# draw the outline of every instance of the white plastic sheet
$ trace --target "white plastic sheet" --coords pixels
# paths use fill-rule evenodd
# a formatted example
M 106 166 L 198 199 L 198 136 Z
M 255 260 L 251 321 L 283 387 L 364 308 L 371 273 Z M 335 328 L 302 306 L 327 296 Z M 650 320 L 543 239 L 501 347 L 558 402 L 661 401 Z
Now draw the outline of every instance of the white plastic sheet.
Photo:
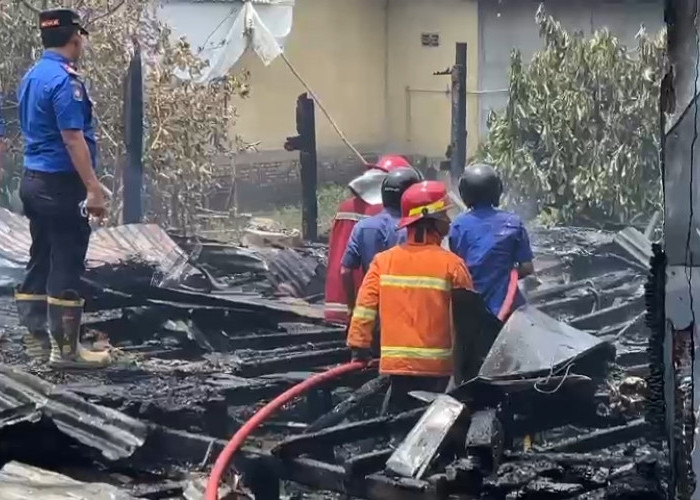
M 160 4 L 158 10 L 159 19 L 172 28 L 174 37 L 179 38 L 183 36 L 189 41 L 195 54 L 209 61 L 209 66 L 200 78 L 201 81 L 209 81 L 225 76 L 230 69 L 241 57 L 247 49 L 253 50 L 266 66 L 282 53 L 286 39 L 291 31 L 293 16 L 294 0 L 247 0 L 249 1 L 217 2 L 165 1 Z M 187 78 L 187 74 L 180 74 L 180 78 Z

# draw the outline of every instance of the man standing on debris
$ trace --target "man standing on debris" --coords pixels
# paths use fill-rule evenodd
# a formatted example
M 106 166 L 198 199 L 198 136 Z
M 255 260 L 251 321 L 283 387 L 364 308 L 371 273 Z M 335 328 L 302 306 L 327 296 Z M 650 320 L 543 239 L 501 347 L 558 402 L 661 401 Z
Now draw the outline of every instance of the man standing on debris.
M 497 209 L 503 189 L 501 180 L 493 167 L 485 164 L 474 164 L 466 168 L 459 182 L 459 190 L 461 198 L 470 210 L 458 216 L 452 223 L 449 235 L 450 249 L 464 260 L 474 280 L 475 289 L 481 294 L 492 314 L 497 315 L 506 298 L 512 269 L 517 269 L 519 278 L 523 278 L 534 273 L 533 256 L 527 231 L 519 217 L 514 213 Z M 518 289 L 512 308 L 516 308 L 524 303 L 524 298 Z
M 362 219 L 378 214 L 382 210 L 381 197 L 381 187 L 383 180 L 389 172 L 398 168 L 412 167 L 404 157 L 396 155 L 387 155 L 380 158 L 376 165 L 368 165 L 368 169 L 361 175 L 350 182 L 348 186 L 353 196 L 343 201 L 338 208 L 330 233 L 329 244 L 329 252 L 325 290 L 325 318 L 328 322 L 347 325 L 349 317 L 349 311 L 345 288 L 341 275 L 342 259 L 344 255 L 354 226 Z M 359 267 L 354 271 L 355 289 L 359 288 L 362 279 L 363 271 Z
M 448 234 L 450 222 L 446 212 L 449 208 L 449 198 L 445 185 L 437 181 L 423 181 L 408 187 L 401 200 L 402 215 L 398 227 L 407 229 L 407 242 L 376 255 L 363 281 L 350 325 L 347 342 L 354 360 L 369 359 L 375 323 L 379 315 L 381 335 L 380 373 L 391 376 L 391 385 L 382 409 L 383 413 L 401 411 L 411 407 L 410 391 L 419 390 L 443 393 L 453 372 L 452 348 L 454 335 L 451 308 L 451 294 L 454 289 L 472 289 L 472 281 L 464 262 L 457 256 L 441 247 L 442 239 Z
M 96 144 L 91 102 L 84 83 L 75 66 L 82 53 L 86 30 L 81 26 L 78 14 L 65 8 L 40 12 L 39 24 L 44 52 L 39 61 L 25 74 L 18 92 L 20 126 L 25 140 L 24 173 L 20 186 L 20 195 L 26 215 L 29 219 L 32 242 L 25 280 L 15 293 L 21 322 L 29 331 L 25 338 L 28 354 L 55 367 L 84 366 L 98 366 L 110 363 L 109 352 L 88 352 L 79 342 L 81 317 L 84 302 L 79 293 L 90 231 L 87 215 L 102 219 L 106 212 L 103 189 L 94 171 L 96 160 Z

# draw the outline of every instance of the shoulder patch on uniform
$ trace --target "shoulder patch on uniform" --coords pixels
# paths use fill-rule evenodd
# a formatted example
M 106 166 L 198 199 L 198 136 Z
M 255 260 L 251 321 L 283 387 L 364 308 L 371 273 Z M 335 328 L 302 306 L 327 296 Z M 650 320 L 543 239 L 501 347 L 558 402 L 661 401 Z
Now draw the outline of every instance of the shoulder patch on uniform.
M 75 80 L 71 80 L 72 94 L 74 100 L 78 101 L 82 101 L 83 99 L 83 90 L 82 85 L 79 81 Z

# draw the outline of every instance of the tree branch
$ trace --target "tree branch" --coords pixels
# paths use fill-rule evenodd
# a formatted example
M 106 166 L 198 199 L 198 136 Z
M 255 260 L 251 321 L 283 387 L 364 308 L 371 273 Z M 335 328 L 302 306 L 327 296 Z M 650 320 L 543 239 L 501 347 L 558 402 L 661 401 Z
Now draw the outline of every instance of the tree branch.
M 113 7 L 108 9 L 105 13 L 99 15 L 93 19 L 90 19 L 89 22 L 91 24 L 108 17 L 115 13 L 118 10 L 126 3 L 126 0 L 122 0 Z
M 40 12 L 40 9 L 38 9 L 31 4 L 30 4 L 28 0 L 18 0 L 20 4 L 37 14 L 41 13 Z

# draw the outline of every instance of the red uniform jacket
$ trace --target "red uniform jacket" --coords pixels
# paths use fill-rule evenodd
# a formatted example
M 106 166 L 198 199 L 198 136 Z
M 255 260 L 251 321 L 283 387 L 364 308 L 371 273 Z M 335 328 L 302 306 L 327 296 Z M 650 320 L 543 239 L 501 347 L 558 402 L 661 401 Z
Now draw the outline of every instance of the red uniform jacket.
M 341 261 L 346 249 L 353 228 L 359 220 L 379 213 L 382 209 L 382 205 L 369 205 L 358 197 L 354 196 L 341 203 L 334 219 L 329 238 L 329 252 L 325 294 L 325 321 L 344 325 L 348 323 L 349 317 L 346 294 L 343 287 L 341 275 Z M 355 273 L 355 280 L 356 290 L 361 285 L 363 276 L 362 268 L 358 268 Z

